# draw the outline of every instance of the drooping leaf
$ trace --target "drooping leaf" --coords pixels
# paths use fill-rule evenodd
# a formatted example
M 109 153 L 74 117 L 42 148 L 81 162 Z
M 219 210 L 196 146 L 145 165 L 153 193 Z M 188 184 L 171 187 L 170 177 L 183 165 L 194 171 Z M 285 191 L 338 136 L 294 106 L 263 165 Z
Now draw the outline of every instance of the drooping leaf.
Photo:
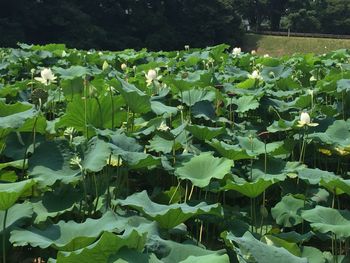
M 271 246 L 257 240 L 253 236 L 250 232 L 246 232 L 243 237 L 236 237 L 229 233 L 226 232 L 221 235 L 224 239 L 226 244 L 237 252 L 237 258 L 245 258 L 249 257 L 250 262 L 263 263 L 278 263 L 282 262 L 297 263 L 307 263 L 307 259 L 298 257 L 292 254 L 285 249 L 280 247 Z M 234 246 L 233 242 L 237 243 L 238 247 Z
M 132 112 L 137 113 L 146 113 L 150 111 L 151 111 L 151 106 L 150 97 L 140 90 L 135 87 L 134 85 L 130 84 L 119 78 L 113 82 L 114 87 L 119 91 L 125 100 L 127 105 L 131 110 Z
M 210 214 L 220 216 L 222 212 L 221 208 L 218 204 L 212 205 L 208 205 L 203 202 L 195 206 L 190 206 L 186 204 L 179 204 L 163 205 L 155 203 L 150 200 L 146 191 L 134 194 L 128 197 L 124 200 L 117 200 L 113 202 L 122 206 L 128 206 L 133 208 L 139 211 L 149 218 L 158 222 L 161 227 L 166 228 L 172 228 L 184 222 L 191 217 L 200 215 L 205 214 Z
M 82 163 L 83 168 L 89 172 L 98 172 L 100 171 L 106 166 L 108 158 L 111 153 L 111 146 L 106 142 L 96 137 L 93 137 L 89 142 L 86 153 L 85 153 L 83 162 Z
M 112 255 L 117 252 L 123 247 L 131 248 L 139 250 L 143 247 L 146 241 L 146 233 L 141 234 L 134 230 L 130 233 L 121 235 L 116 235 L 110 232 L 104 232 L 99 240 L 85 247 L 78 250 L 68 252 L 64 251 L 59 251 L 57 257 L 57 263 L 72 263 L 79 262 L 83 263 L 98 262 L 107 262 Z
M 340 238 L 350 237 L 350 212 L 347 210 L 339 210 L 327 207 L 319 206 L 317 205 L 316 207 L 310 210 L 303 211 L 301 216 L 304 220 L 308 221 L 313 229 L 322 233 L 326 233 L 330 232 L 336 234 Z
M 21 204 L 16 204 L 9 208 L 8 211 L 6 218 L 6 223 L 5 228 L 7 229 L 7 233 L 9 228 L 13 228 L 15 226 L 19 226 L 24 223 L 23 222 L 24 220 L 32 217 L 33 211 L 32 205 L 30 202 L 26 202 Z M 5 211 L 0 211 L 0 225 L 3 226 L 4 221 Z M 0 231 L 1 234 L 3 230 L 1 226 Z
M 225 186 L 222 188 L 225 190 L 234 190 L 248 197 L 253 198 L 257 197 L 269 187 L 278 181 L 277 179 L 273 179 L 265 180 L 264 178 L 260 178 L 254 181 L 250 182 L 236 176 L 233 176 L 233 180 L 227 180 Z
M 225 129 L 223 128 L 216 128 L 199 125 L 188 125 L 185 129 L 192 133 L 192 135 L 201 140 L 210 140 L 216 137 L 225 132 Z
M 111 212 L 107 212 L 99 219 L 88 219 L 82 223 L 77 223 L 73 221 L 63 222 L 65 221 L 60 221 L 56 224 L 49 225 L 46 229 L 39 229 L 31 226 L 27 229 L 15 230 L 11 232 L 10 242 L 17 246 L 25 246 L 29 244 L 33 247 L 39 247 L 43 249 L 50 247 L 52 247 L 58 250 L 69 251 L 73 251 L 87 246 L 93 243 L 102 232 L 107 231 L 114 231 L 112 230 L 120 231 L 124 228 L 126 221 Z
M 41 144 L 36 148 L 35 153 L 31 157 L 28 162 L 29 168 L 29 175 L 37 180 L 40 185 L 48 186 L 53 185 L 56 181 L 60 181 L 67 184 L 79 181 L 81 177 L 81 171 L 78 169 L 73 170 L 70 166 L 70 161 L 74 156 L 70 149 L 67 141 L 59 139 L 53 141 L 49 141 Z
M 10 208 L 22 195 L 25 191 L 29 189 L 35 184 L 35 180 L 26 180 L 22 181 L 13 183 L 1 183 L 0 186 L 0 211 L 6 210 Z

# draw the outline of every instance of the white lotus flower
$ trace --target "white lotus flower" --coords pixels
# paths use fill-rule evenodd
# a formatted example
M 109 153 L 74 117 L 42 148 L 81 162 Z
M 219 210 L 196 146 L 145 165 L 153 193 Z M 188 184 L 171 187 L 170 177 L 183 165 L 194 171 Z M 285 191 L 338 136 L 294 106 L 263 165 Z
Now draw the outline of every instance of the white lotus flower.
M 146 73 L 148 74 L 145 74 L 147 86 L 151 85 L 153 81 L 158 80 L 162 77 L 161 76 L 157 76 L 157 71 L 153 69 L 151 69 Z
M 251 53 L 251 55 L 256 55 L 256 50 L 252 50 Z
M 166 124 L 163 120 L 160 125 L 157 129 L 158 130 L 162 131 L 166 131 L 170 130 L 170 127 L 166 125 Z
M 232 50 L 232 54 L 235 55 L 239 55 L 241 52 L 241 48 L 237 47 L 236 47 Z
M 268 55 L 270 54 L 266 54 L 262 57 L 267 58 L 271 57 Z
M 310 78 L 310 82 L 317 81 L 316 77 L 312 76 Z
M 262 78 L 259 71 L 258 70 L 254 70 L 251 74 L 248 74 L 248 77 L 252 79 L 256 79 L 258 80 L 262 79 Z
M 48 85 L 52 83 L 55 83 L 57 77 L 52 73 L 51 69 L 47 68 L 44 68 L 40 73 L 41 77 L 35 77 L 35 81 L 36 80 L 44 84 L 44 85 Z
M 300 116 L 300 120 L 298 121 L 298 125 L 296 126 L 300 127 L 304 127 L 305 125 L 313 127 L 318 126 L 318 123 L 312 123 L 311 120 L 310 115 L 306 112 L 302 112 Z
M 185 45 L 184 47 L 187 52 L 190 48 L 190 46 L 189 45 Z
M 127 65 L 124 63 L 122 65 L 121 63 L 121 68 L 124 72 L 127 68 Z

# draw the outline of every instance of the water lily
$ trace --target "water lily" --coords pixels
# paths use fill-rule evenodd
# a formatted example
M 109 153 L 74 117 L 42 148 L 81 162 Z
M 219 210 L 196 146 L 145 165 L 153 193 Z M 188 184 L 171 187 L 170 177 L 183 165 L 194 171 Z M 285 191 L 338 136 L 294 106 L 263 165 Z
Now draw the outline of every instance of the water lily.
M 44 68 L 40 73 L 41 77 L 35 77 L 35 81 L 36 80 L 44 84 L 44 85 L 48 85 L 56 82 L 56 78 L 57 78 L 49 68 Z
M 237 47 L 235 47 L 234 49 L 233 47 L 232 54 L 235 55 L 239 55 L 241 52 L 241 48 Z
M 298 125 L 296 126 L 300 127 L 304 127 L 306 125 L 312 127 L 318 126 L 318 123 L 312 123 L 311 120 L 310 115 L 306 112 L 302 112 L 300 116 L 300 120 L 298 121 Z
M 248 77 L 252 79 L 256 79 L 258 80 L 262 79 L 262 78 L 259 71 L 258 70 L 254 70 L 251 74 L 248 74 Z

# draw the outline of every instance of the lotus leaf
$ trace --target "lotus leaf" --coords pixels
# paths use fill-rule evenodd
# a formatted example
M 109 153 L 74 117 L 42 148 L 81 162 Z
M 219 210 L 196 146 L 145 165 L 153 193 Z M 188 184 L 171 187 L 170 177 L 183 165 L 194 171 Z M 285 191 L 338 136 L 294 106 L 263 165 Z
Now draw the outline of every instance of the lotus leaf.
M 277 224 L 282 225 L 285 227 L 291 227 L 300 224 L 303 220 L 301 216 L 301 210 L 305 207 L 304 200 L 298 199 L 290 195 L 287 195 L 283 197 L 281 201 L 276 204 L 276 206 L 271 209 L 271 213 L 273 218 L 276 220 Z
M 284 248 L 268 245 L 255 239 L 252 233 L 246 232 L 243 237 L 235 237 L 230 233 L 224 232 L 222 236 L 228 246 L 234 249 L 235 247 L 232 242 L 238 243 L 238 248 L 236 248 L 237 253 L 239 258 L 245 258 L 249 256 L 250 262 L 263 263 L 278 263 L 282 262 L 295 263 L 306 263 L 308 262 L 306 258 L 301 258 L 294 255 L 289 252 Z
M 32 187 L 35 183 L 35 181 L 33 180 L 26 180 L 22 181 L 13 183 L 1 183 L 0 186 L 0 211 L 6 210 L 16 203 L 16 202 L 22 195 L 26 191 Z
M 152 219 L 158 222 L 161 227 L 166 228 L 172 228 L 184 222 L 190 218 L 196 216 L 204 214 L 210 214 L 214 215 L 221 216 L 222 212 L 221 207 L 217 204 L 212 205 L 208 205 L 203 202 L 195 206 L 190 206 L 186 204 L 179 204 L 163 205 L 155 203 L 150 200 L 146 191 L 142 191 L 142 192 L 134 194 L 128 197 L 124 200 L 117 200 L 113 202 L 122 206 L 128 206 L 133 208 L 143 213 L 147 217 Z
M 326 233 L 331 232 L 335 234 L 340 238 L 345 238 L 350 236 L 350 212 L 347 210 L 339 210 L 327 207 L 320 206 L 316 206 L 314 209 L 303 211 L 301 216 L 304 220 L 308 221 L 313 229 L 322 233 Z
M 99 219 L 88 219 L 83 223 L 77 223 L 73 221 L 69 221 L 67 222 L 61 221 L 56 224 L 52 224 L 45 229 L 39 229 L 32 226 L 27 229 L 15 230 L 11 232 L 10 242 L 17 246 L 25 246 L 29 244 L 33 247 L 47 248 L 52 247 L 61 251 L 74 251 L 92 244 L 103 231 L 123 231 L 126 222 L 125 219 L 119 217 L 111 212 L 107 212 Z
M 214 157 L 211 153 L 207 152 L 205 153 L 201 153 L 200 155 L 192 157 L 188 162 L 183 163 L 180 167 L 176 168 L 175 173 L 176 176 L 181 179 L 187 179 L 191 181 L 193 185 L 200 187 L 204 187 L 209 185 L 211 179 L 215 178 L 217 179 L 221 179 L 230 172 L 233 165 L 233 161 L 225 158 L 220 158 Z

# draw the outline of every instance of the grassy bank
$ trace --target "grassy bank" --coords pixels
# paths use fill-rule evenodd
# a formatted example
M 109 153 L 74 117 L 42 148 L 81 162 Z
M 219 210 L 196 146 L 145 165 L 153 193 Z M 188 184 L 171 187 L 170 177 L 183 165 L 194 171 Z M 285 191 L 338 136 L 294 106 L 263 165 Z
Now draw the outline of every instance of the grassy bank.
M 244 50 L 248 51 L 252 50 L 256 50 L 258 54 L 268 54 L 274 56 L 290 55 L 296 53 L 313 53 L 320 54 L 328 52 L 334 50 L 345 48 L 350 48 L 350 39 L 337 39 L 321 38 L 299 37 L 273 36 L 269 35 L 247 34 L 245 35 L 243 44 Z

